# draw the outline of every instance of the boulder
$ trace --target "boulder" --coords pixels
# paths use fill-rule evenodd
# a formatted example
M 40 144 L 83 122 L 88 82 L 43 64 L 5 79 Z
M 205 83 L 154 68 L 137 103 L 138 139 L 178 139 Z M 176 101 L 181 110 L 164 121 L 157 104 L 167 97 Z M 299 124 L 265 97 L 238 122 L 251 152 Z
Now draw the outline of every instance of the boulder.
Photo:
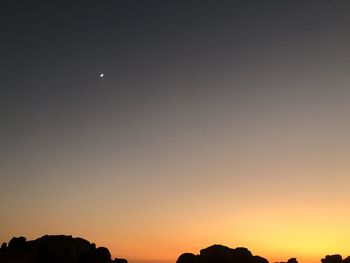
M 111 262 L 111 255 L 108 249 L 104 247 L 98 247 L 96 250 L 96 262 L 103 263 Z
M 191 253 L 184 253 L 177 259 L 176 263 L 197 263 L 198 261 L 197 256 Z
M 127 263 L 129 262 L 125 259 L 120 258 L 116 258 L 116 260 L 115 258 L 113 262 L 116 263 Z
M 321 259 L 321 262 L 324 263 L 342 263 L 342 256 L 338 254 L 333 254 L 335 255 L 327 255 L 325 258 Z
M 253 260 L 254 263 L 269 263 L 268 260 L 260 256 L 253 256 L 254 259 Z
M 296 258 L 291 258 L 286 262 L 289 263 L 298 263 L 298 262 Z
M 14 237 L 11 239 L 9 243 L 9 247 L 10 249 L 14 249 L 19 248 L 25 245 L 26 239 L 26 238 L 22 236 L 20 237 Z

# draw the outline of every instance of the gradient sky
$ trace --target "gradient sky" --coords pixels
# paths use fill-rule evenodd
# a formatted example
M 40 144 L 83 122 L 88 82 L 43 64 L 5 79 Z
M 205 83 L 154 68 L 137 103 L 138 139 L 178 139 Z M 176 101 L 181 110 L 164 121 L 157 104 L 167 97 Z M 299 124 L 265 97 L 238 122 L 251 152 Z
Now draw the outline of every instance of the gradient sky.
M 145 1 L 102 1 L 64 0 L 56 1 L 0 0 L 0 7 L 0 243 L 20 234 L 32 240 L 46 234 L 69 234 L 83 237 L 100 245 L 107 246 L 115 257 L 151 260 L 175 260 L 183 252 L 198 253 L 201 248 L 217 243 L 232 247 L 243 246 L 273 262 L 296 257 L 303 263 L 317 263 L 325 254 L 336 253 L 350 256 L 350 195 L 349 191 L 350 179 L 350 1 L 343 0 L 323 1 L 280 0 L 272 1 Z M 103 71 L 105 78 L 98 78 Z

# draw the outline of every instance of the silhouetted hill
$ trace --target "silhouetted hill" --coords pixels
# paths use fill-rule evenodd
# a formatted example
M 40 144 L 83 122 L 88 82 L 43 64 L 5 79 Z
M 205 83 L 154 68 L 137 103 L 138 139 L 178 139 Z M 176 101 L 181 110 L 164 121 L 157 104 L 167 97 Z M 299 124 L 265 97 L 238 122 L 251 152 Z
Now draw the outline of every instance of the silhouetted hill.
M 98 247 L 93 243 L 81 238 L 73 238 L 72 236 L 58 235 L 47 235 L 35 240 L 27 241 L 25 237 L 13 237 L 8 244 L 3 243 L 0 248 L 0 263 L 129 263 L 126 259 L 117 259 L 112 260 L 111 255 L 108 249 L 104 247 Z M 246 248 L 242 247 L 238 247 L 234 249 L 221 245 L 213 245 L 204 249 L 200 250 L 200 254 L 196 255 L 192 253 L 184 253 L 177 259 L 176 263 L 269 263 L 267 259 L 253 254 Z M 341 255 L 336 254 L 334 255 L 327 255 L 325 258 L 321 259 L 321 263 L 350 263 L 350 257 L 343 259 Z M 278 263 L 298 263 L 297 258 L 292 258 L 285 262 L 275 262 Z
M 72 236 L 56 235 L 49 236 L 47 235 L 32 241 L 26 241 L 26 237 L 15 237 L 10 240 L 9 244 L 3 243 L 0 249 L 0 262 L 3 263 L 127 263 L 127 260 L 123 259 L 111 259 L 111 255 L 108 249 L 104 247 L 98 247 L 97 249 L 95 244 L 81 238 L 73 238 Z
M 234 249 L 225 246 L 219 245 L 213 245 L 200 251 L 200 255 L 196 255 L 192 253 L 184 253 L 180 255 L 176 262 L 177 263 L 269 263 L 268 260 L 262 257 L 253 255 L 247 248 L 242 247 L 238 247 Z M 321 263 L 350 263 L 350 257 L 343 259 L 341 255 L 336 254 L 334 255 L 327 255 L 325 258 L 321 259 Z M 297 258 L 291 258 L 286 262 L 274 262 L 277 263 L 298 263 Z
M 350 263 L 350 257 L 348 257 L 344 259 L 342 259 L 342 256 L 338 254 L 333 254 L 335 255 L 327 255 L 325 258 L 321 259 L 321 262 L 324 263 Z
M 235 249 L 229 248 L 225 246 L 219 245 L 214 245 L 207 248 L 201 250 L 199 255 L 195 255 L 191 253 L 184 253 L 178 258 L 177 263 L 269 263 L 265 258 L 258 256 L 254 256 L 247 248 L 239 247 Z

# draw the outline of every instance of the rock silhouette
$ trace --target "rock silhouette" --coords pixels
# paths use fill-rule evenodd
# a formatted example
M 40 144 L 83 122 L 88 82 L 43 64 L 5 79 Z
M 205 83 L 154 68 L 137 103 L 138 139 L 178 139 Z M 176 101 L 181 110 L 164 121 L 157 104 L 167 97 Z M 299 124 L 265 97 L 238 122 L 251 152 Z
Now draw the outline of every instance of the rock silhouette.
M 98 247 L 97 249 L 95 244 L 81 238 L 73 238 L 72 236 L 56 235 L 49 236 L 47 235 L 32 241 L 26 241 L 26 238 L 22 237 L 15 237 L 10 240 L 9 244 L 3 243 L 0 250 L 0 262 L 3 263 L 79 263 L 127 263 L 127 260 L 123 259 L 111 259 L 111 255 L 108 249 L 104 247 Z
M 348 257 L 343 260 L 341 255 L 337 254 L 333 254 L 335 255 L 327 255 L 325 258 L 321 259 L 321 262 L 324 263 L 350 263 L 350 257 Z
M 234 249 L 225 246 L 219 245 L 213 245 L 200 251 L 200 255 L 196 255 L 192 253 L 184 253 L 180 255 L 176 262 L 177 263 L 269 263 L 268 260 L 262 257 L 253 255 L 247 248 L 242 247 L 238 247 Z M 338 254 L 334 255 L 327 255 L 325 258 L 321 259 L 321 263 L 350 263 L 350 256 L 342 260 L 342 256 Z M 274 262 L 277 263 L 298 263 L 297 258 L 291 258 L 286 262 Z
M 292 258 L 288 260 L 287 263 L 298 263 L 297 259 L 296 258 Z
M 269 263 L 265 258 L 258 256 L 253 256 L 251 252 L 247 248 L 239 247 L 235 249 L 220 245 L 214 245 L 207 248 L 201 250 L 199 255 L 195 255 L 190 253 L 184 253 L 178 258 L 177 263 Z
M 291 258 L 286 262 L 275 262 L 278 263 L 298 263 L 298 262 L 296 258 Z
M 35 240 L 27 241 L 25 237 L 13 237 L 8 243 L 3 243 L 0 248 L 0 262 L 3 263 L 128 263 L 127 259 L 116 258 L 112 260 L 111 255 L 108 249 L 104 247 L 98 247 L 93 243 L 81 238 L 73 238 L 72 236 L 60 235 L 47 235 Z M 182 253 L 175 263 L 269 263 L 267 259 L 253 254 L 246 248 L 242 247 L 238 247 L 234 249 L 221 245 L 213 245 L 199 251 L 199 256 L 192 253 Z M 338 254 L 328 255 L 321 259 L 321 263 L 350 263 L 350 256 L 344 259 Z M 278 263 L 298 263 L 297 258 L 291 258 L 286 262 L 275 262 Z
M 199 255 L 195 255 L 191 253 L 184 253 L 181 255 L 180 256 L 176 262 L 179 263 L 199 263 L 200 261 L 199 257 L 200 257 Z

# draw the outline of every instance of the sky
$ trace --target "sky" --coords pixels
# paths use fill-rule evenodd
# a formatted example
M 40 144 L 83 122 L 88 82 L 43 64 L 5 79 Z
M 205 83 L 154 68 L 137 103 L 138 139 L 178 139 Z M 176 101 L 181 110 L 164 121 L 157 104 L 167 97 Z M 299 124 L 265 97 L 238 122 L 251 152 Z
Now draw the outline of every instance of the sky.
M 46 234 L 72 234 L 109 248 L 113 256 L 127 258 L 131 262 L 163 260 L 173 263 L 182 252 L 198 253 L 201 249 L 216 243 L 234 247 L 243 246 L 273 262 L 295 257 L 302 263 L 316 263 L 327 254 L 350 255 L 349 203 L 350 165 L 350 71 L 350 2 L 345 0 L 188 1 L 124 0 L 84 1 L 80 0 L 40 1 L 0 0 L 0 7 L 0 231 L 0 242 L 8 242 L 13 235 L 34 239 Z

